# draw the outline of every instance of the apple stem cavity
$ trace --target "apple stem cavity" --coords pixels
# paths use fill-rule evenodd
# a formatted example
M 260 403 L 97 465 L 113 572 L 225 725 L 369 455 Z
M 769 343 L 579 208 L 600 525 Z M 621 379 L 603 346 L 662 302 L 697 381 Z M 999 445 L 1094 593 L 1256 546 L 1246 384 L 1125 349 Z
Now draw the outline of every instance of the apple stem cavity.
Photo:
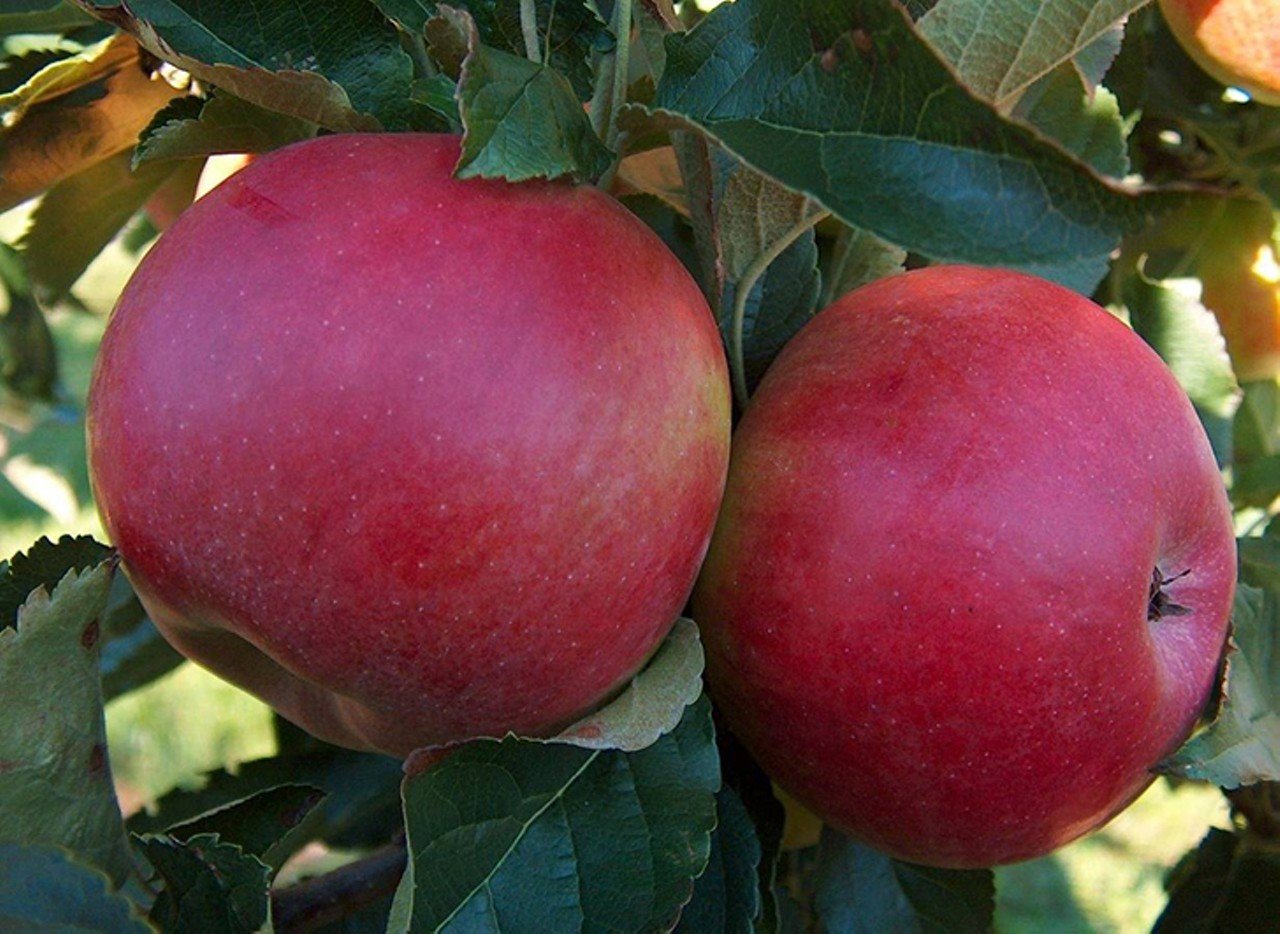
M 1150 623 L 1169 616 L 1180 616 L 1189 614 L 1191 609 L 1172 601 L 1164 589 L 1170 584 L 1190 574 L 1192 569 L 1188 568 L 1177 574 L 1166 578 L 1158 566 L 1153 569 L 1152 581 L 1150 585 L 1147 618 Z

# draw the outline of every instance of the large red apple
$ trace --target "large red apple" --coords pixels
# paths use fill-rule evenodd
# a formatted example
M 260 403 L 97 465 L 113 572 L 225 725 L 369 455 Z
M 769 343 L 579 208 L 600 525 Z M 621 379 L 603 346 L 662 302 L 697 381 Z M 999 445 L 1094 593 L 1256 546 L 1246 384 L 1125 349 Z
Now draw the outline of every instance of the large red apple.
M 769 371 L 736 432 L 725 505 L 693 602 L 708 650 L 712 691 L 729 723 L 782 787 L 831 823 L 902 859 L 956 868 L 997 864 L 1041 855 L 1105 822 L 1149 785 L 1152 767 L 1187 735 L 1207 699 L 1224 643 L 1234 581 L 1234 539 L 1223 485 L 1194 409 L 1157 356 L 1118 320 L 1074 293 L 1026 275 L 964 267 L 937 267 L 875 282 L 827 308 L 792 341 Z
M 590 186 L 455 180 L 458 140 L 428 135 L 339 135 L 298 144 L 259 159 L 186 211 L 142 263 L 118 303 L 103 341 L 90 394 L 88 428 L 92 484 L 105 525 L 146 608 L 167 638 L 186 655 L 257 694 L 290 719 L 333 743 L 397 752 L 479 736 L 552 731 L 606 699 L 643 664 L 679 614 L 706 549 L 724 485 L 729 429 L 728 379 L 716 327 L 695 283 L 657 237 L 612 199 Z

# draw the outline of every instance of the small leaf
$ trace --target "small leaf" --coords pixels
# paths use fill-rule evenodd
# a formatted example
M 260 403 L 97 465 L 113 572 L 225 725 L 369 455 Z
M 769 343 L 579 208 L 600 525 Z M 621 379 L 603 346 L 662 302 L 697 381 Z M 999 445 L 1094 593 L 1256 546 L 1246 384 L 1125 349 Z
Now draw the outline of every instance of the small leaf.
M 1280 914 L 1280 855 L 1265 844 L 1259 844 L 1244 834 L 1212 828 L 1194 851 L 1187 854 L 1170 875 L 1167 885 L 1170 896 L 1168 905 L 1155 924 L 1152 934 L 1183 934 L 1187 932 L 1274 931 Z
M 441 13 L 454 32 L 466 35 L 468 52 L 462 64 L 457 96 L 464 132 L 462 155 L 457 171 L 458 177 L 504 178 L 514 182 L 538 177 L 555 178 L 565 175 L 594 180 L 608 168 L 613 156 L 593 131 L 586 114 L 564 76 L 549 67 L 481 44 L 474 22 L 465 14 L 442 6 Z
M 44 586 L 33 591 L 19 611 L 16 628 L 0 628 L 0 698 L 6 714 L 0 721 L 0 841 L 62 847 L 121 882 L 131 867 L 107 757 L 101 689 L 97 670 L 101 615 L 109 590 L 114 565 L 105 562 L 85 572 L 68 571 L 50 594 Z
M 187 841 L 199 835 L 214 835 L 223 842 L 236 844 L 248 855 L 256 856 L 269 866 L 278 868 L 291 850 L 279 845 L 312 811 L 326 796 L 319 788 L 304 784 L 283 784 L 257 792 L 245 798 L 225 805 L 168 828 L 165 835 L 179 841 Z
M 865 231 L 842 224 L 835 243 L 825 279 L 824 294 L 819 306 L 824 308 L 847 293 L 873 281 L 903 272 L 906 259 L 905 251 Z
M 80 53 L 57 59 L 38 71 L 25 82 L 10 92 L 0 95 L 0 125 L 10 126 L 18 123 L 29 109 L 44 100 L 51 99 L 70 92 L 99 79 L 108 72 L 119 48 L 128 42 L 112 38 L 100 41 L 86 48 Z
M 174 170 L 174 164 L 146 165 L 132 172 L 129 152 L 122 152 L 60 182 L 42 198 L 20 243 L 33 286 L 44 301 L 54 302 L 64 297 L 90 264 Z
M 695 702 L 701 693 L 704 656 L 696 624 L 683 618 L 678 620 L 654 656 L 642 671 L 636 675 L 622 694 L 604 708 L 582 719 L 562 732 L 554 741 L 589 749 L 617 749 L 633 753 L 652 744 L 661 736 L 676 728 L 689 705 Z
M 995 897 L 994 877 L 990 870 L 955 870 L 926 867 L 894 860 L 829 828 L 824 828 L 819 847 L 815 902 L 819 916 L 830 931 L 948 932 L 952 934 L 984 934 L 992 929 Z
M 427 78 L 415 80 L 411 93 L 412 100 L 425 106 L 445 119 L 454 132 L 460 132 L 463 127 L 456 97 L 456 82 L 445 74 L 437 74 Z
M 433 767 L 405 780 L 404 799 L 410 863 L 392 917 L 406 919 L 411 930 L 466 930 L 470 931 L 596 929 L 647 931 L 671 926 L 708 860 L 719 773 L 708 700 L 704 698 L 688 708 L 678 728 L 639 752 L 590 750 L 562 744 L 542 744 L 515 739 L 469 743 Z
M 761 845 L 747 810 L 734 790 L 726 784 L 716 795 L 717 825 L 711 840 L 711 848 L 707 868 L 695 883 L 693 897 L 683 910 L 676 931 L 691 934 L 706 932 L 751 934 L 763 909 L 757 875 L 761 859 Z
M 1103 174 L 1116 178 L 1123 178 L 1130 169 L 1124 129 L 1116 97 L 1104 88 L 1089 90 L 1082 85 L 1078 72 L 1069 65 L 1062 65 L 1033 85 L 1023 94 L 1013 112 L 1014 116 L 1034 126 Z
M 918 22 L 921 34 L 956 68 L 965 84 L 979 95 L 1003 107 L 1010 106 L 1021 92 L 1062 64 L 1082 54 L 1097 57 L 1096 43 L 1107 39 L 1126 16 L 1142 6 L 1145 0 L 1114 0 L 1085 4 L 1067 0 L 1044 0 L 1035 4 L 1012 4 L 995 0 L 940 0 Z
M 34 590 L 42 586 L 51 591 L 69 571 L 82 572 L 98 566 L 111 555 L 111 549 L 89 536 L 72 537 L 64 535 L 55 544 L 43 536 L 24 552 L 19 552 L 3 564 L 0 574 L 0 628 L 16 626 L 19 610 Z
M 204 783 L 200 788 L 173 790 L 158 801 L 154 813 L 140 812 L 129 818 L 128 830 L 141 834 L 162 832 L 279 786 L 289 784 L 302 784 L 322 789 L 326 796 L 306 823 L 309 836 L 346 849 L 381 844 L 401 821 L 399 788 L 403 775 L 400 761 L 389 757 L 322 746 L 320 751 L 261 759 L 241 764 L 234 774 L 221 768 L 202 776 Z
M 1232 421 L 1241 399 L 1241 393 L 1232 371 L 1224 340 L 1214 315 L 1200 303 L 1200 286 L 1195 280 L 1169 280 L 1155 283 L 1138 272 L 1126 279 L 1121 294 L 1135 331 L 1159 353 L 1193 403 L 1209 437 L 1220 466 L 1231 462 Z
M 1276 591 L 1240 584 L 1237 588 L 1233 617 L 1232 643 L 1227 655 L 1220 707 L 1213 722 L 1157 767 L 1159 772 L 1210 782 L 1229 789 L 1262 781 L 1280 781 L 1280 599 Z
M 110 892 L 108 879 L 99 872 L 79 864 L 64 852 L 47 847 L 0 844 L 0 865 L 5 868 L 0 874 L 0 928 L 10 931 L 91 931 L 103 934 L 146 934 L 150 929 L 136 914 L 128 901 Z
M 317 126 L 310 121 L 265 109 L 228 93 L 216 92 L 207 100 L 193 97 L 180 98 L 159 112 L 142 134 L 134 156 L 134 167 L 156 160 L 186 159 L 218 154 L 264 152 L 315 136 Z
M 269 867 L 234 844 L 222 842 L 214 835 L 202 834 L 181 842 L 166 836 L 137 838 L 138 849 L 155 868 L 166 885 L 151 908 L 150 919 L 165 931 L 198 931 L 205 934 L 247 934 L 261 930 L 269 918 L 268 889 L 272 873 Z

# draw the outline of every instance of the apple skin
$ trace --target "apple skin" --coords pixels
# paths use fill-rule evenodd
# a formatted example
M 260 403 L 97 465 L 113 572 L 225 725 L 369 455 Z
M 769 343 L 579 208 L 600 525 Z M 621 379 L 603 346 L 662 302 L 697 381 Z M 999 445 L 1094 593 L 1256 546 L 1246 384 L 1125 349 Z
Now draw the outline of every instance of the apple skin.
M 1227 499 L 1206 438 L 1186 397 L 1156 355 L 1117 319 L 1072 292 L 1024 274 L 945 265 L 880 280 L 837 301 L 806 326 L 769 369 L 736 431 L 725 504 L 693 601 L 707 650 L 711 691 L 729 725 L 781 787 L 833 825 L 900 859 L 946 867 L 978 867 L 1026 859 L 1051 851 L 1108 820 L 1151 783 L 1150 768 L 1186 737 L 1210 692 L 1225 639 L 1234 586 L 1235 550 Z M 1188 572 L 1163 589 L 1186 613 L 1147 620 L 1154 567 L 1166 577 Z
M 1258 102 L 1270 105 L 1280 105 L 1280 9 L 1274 0 L 1159 0 L 1160 9 L 1173 34 L 1188 55 L 1207 73 L 1223 84 L 1243 88 Z
M 91 480 L 102 519 L 145 606 L 160 630 L 182 653 L 263 698 L 289 719 L 331 743 L 395 753 L 482 736 L 552 733 L 610 697 L 652 654 L 686 602 L 714 524 L 727 469 L 730 411 L 727 371 L 716 327 L 695 282 L 657 237 L 619 204 L 591 186 L 454 180 L 459 141 L 442 135 L 332 135 L 263 155 L 186 211 L 140 264 L 114 311 L 96 363 L 87 412 Z

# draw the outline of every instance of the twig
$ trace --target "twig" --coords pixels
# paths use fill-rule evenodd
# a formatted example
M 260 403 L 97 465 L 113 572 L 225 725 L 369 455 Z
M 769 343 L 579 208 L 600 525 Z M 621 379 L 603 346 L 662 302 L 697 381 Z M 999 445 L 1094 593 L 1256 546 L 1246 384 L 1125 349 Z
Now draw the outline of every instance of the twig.
M 406 866 L 406 849 L 402 842 L 383 847 L 358 860 L 327 873 L 271 893 L 274 929 L 279 932 L 302 932 L 311 931 L 353 914 L 394 892 Z
M 519 8 L 521 29 L 527 58 L 534 63 L 540 63 L 538 44 L 537 22 L 535 0 L 520 0 Z

